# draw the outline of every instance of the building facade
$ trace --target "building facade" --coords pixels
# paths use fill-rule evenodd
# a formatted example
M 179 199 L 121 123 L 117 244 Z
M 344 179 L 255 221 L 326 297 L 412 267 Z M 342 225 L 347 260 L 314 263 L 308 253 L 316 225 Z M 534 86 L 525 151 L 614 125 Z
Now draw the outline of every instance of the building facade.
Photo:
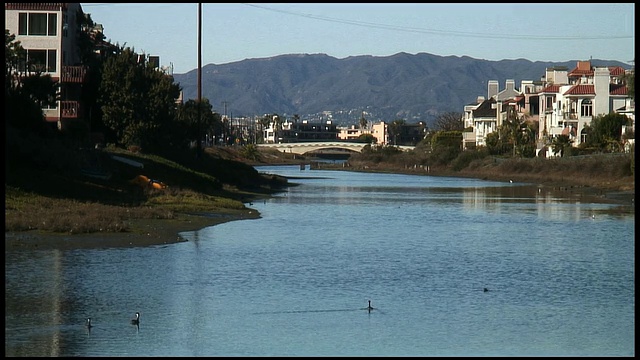
M 60 86 L 59 100 L 55 106 L 48 107 L 43 109 L 44 116 L 47 122 L 57 123 L 58 128 L 64 128 L 69 122 L 81 119 L 86 115 L 80 100 L 82 86 L 86 79 L 87 69 L 81 62 L 78 46 L 78 37 L 80 26 L 79 21 L 84 14 L 80 3 L 5 3 L 5 26 L 26 51 L 27 60 L 20 72 L 27 75 L 39 72 L 50 75 Z

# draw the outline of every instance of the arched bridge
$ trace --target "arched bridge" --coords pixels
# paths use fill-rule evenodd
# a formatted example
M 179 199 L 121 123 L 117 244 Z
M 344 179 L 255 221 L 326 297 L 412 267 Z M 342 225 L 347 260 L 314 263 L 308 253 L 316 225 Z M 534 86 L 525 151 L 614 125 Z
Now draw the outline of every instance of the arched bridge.
M 257 144 L 258 147 L 276 149 L 280 151 L 280 152 L 291 153 L 302 155 L 306 153 L 334 149 L 339 149 L 357 152 L 362 152 L 363 148 L 368 144 L 364 143 L 331 141 L 326 141 L 324 142 L 297 142 L 273 144 Z M 414 146 L 398 146 L 401 150 L 406 151 L 414 149 Z

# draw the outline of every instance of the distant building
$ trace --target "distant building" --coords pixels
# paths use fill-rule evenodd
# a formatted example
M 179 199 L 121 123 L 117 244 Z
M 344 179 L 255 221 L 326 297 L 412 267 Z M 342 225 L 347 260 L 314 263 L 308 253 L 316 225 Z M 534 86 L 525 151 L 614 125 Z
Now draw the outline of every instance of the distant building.
M 266 143 L 282 143 L 312 141 L 326 141 L 337 140 L 339 132 L 336 125 L 331 120 L 321 121 L 312 121 L 304 120 L 297 122 L 285 121 L 279 125 L 274 118 L 263 131 L 263 138 Z
M 372 124 L 363 129 L 354 125 L 348 127 L 344 127 L 337 129 L 339 130 L 338 139 L 346 141 L 352 141 L 357 139 L 361 136 L 365 134 L 370 134 L 376 139 L 375 144 L 378 145 L 384 145 L 388 143 L 388 126 L 385 122 L 381 122 Z

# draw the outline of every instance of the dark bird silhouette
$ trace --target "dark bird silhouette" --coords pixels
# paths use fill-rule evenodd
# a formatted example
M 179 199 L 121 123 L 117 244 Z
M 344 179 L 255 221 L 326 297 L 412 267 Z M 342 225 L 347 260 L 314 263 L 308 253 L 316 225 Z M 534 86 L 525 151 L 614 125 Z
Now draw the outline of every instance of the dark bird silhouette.
M 489 289 L 485 287 L 483 291 L 486 292 L 490 291 L 489 290 Z
M 91 323 L 91 318 L 87 318 L 86 324 L 85 326 L 89 329 L 90 329 L 94 326 Z
M 367 311 L 370 312 L 375 309 L 375 307 L 374 309 L 371 305 L 371 300 L 368 300 L 368 307 L 365 309 L 369 310 Z
M 139 312 L 136 312 L 135 314 L 135 318 L 133 319 L 131 319 L 131 324 L 134 325 L 139 325 L 140 316 Z

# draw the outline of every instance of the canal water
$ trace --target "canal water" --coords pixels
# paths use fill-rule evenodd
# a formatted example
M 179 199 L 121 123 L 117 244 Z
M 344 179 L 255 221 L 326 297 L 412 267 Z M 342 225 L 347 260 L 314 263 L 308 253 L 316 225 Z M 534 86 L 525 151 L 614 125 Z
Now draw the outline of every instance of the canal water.
M 258 171 L 288 176 L 295 185 L 272 198 L 247 205 L 262 212 L 261 219 L 234 221 L 182 234 L 188 242 L 161 246 L 109 249 L 5 251 L 5 354 L 11 356 L 633 356 L 635 352 L 635 275 L 634 214 L 612 211 L 615 206 L 524 184 L 459 178 L 301 169 L 297 166 L 257 166 Z M 129 323 L 136 312 L 141 313 L 139 326 Z M 87 317 L 92 318 L 92 329 L 84 327 Z

